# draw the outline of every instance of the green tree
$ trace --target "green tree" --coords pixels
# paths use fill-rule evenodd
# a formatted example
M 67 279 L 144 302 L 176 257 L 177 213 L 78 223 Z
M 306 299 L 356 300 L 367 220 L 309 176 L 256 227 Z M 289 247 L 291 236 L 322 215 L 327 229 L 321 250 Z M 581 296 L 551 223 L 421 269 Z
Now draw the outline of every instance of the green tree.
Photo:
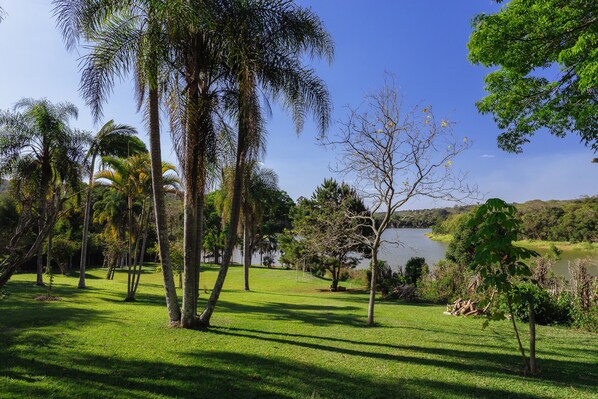
M 499 67 L 485 77 L 486 89 L 489 94 L 476 105 L 481 113 L 492 113 L 502 132 L 497 139 L 499 147 L 510 152 L 521 152 L 523 144 L 527 143 L 535 132 L 545 128 L 558 137 L 562 137 L 569 133 L 576 133 L 584 144 L 598 152 L 598 53 L 596 49 L 598 41 L 598 2 L 591 0 L 511 0 L 495 14 L 480 14 L 473 21 L 473 33 L 468 44 L 470 61 L 488 67 Z
M 117 124 L 111 119 L 97 132 L 87 152 L 87 157 L 90 161 L 89 172 L 89 181 L 86 193 L 86 198 L 81 247 L 80 270 L 80 274 L 78 288 L 86 288 L 85 279 L 85 274 L 87 259 L 87 245 L 89 230 L 89 226 L 91 219 L 92 196 L 96 159 L 99 156 L 125 157 L 143 152 L 147 152 L 145 145 L 138 138 L 133 136 L 137 133 L 135 128 L 125 125 Z
M 473 232 L 467 242 L 474 254 L 470 266 L 472 270 L 480 274 L 483 280 L 482 287 L 486 288 L 490 287 L 505 295 L 510 316 L 524 363 L 526 371 L 532 374 L 537 374 L 535 351 L 535 320 L 533 296 L 526 295 L 530 291 L 517 285 L 519 279 L 525 279 L 530 277 L 532 273 L 529 267 L 523 260 L 539 255 L 534 251 L 513 245 L 513 241 L 517 240 L 521 227 L 516 208 L 500 199 L 494 198 L 487 201 L 477 209 L 468 224 Z M 513 304 L 527 303 L 529 307 L 530 349 L 529 361 L 525 354 L 516 324 Z
M 363 233 L 357 219 L 351 216 L 364 214 L 367 210 L 362 200 L 355 191 L 345 183 L 339 183 L 332 179 L 325 179 L 323 184 L 317 188 L 310 199 L 301 199 L 293 213 L 293 223 L 297 234 L 304 240 L 307 251 L 319 258 L 321 267 L 329 271 L 332 277 L 331 290 L 337 291 L 340 274 L 341 270 L 355 265 L 356 259 L 350 254 L 365 250 L 356 236 Z
M 428 268 L 427 267 L 425 259 L 422 257 L 412 257 L 406 262 L 405 269 L 405 283 L 415 285 L 420 278 L 421 278 L 424 273 L 424 267 Z
M 62 188 L 79 189 L 83 162 L 83 148 L 88 144 L 89 136 L 85 133 L 72 129 L 69 125 L 70 120 L 78 116 L 78 109 L 70 103 L 53 104 L 47 100 L 22 99 L 15 106 L 15 112 L 0 112 L 0 176 L 8 176 L 17 182 L 17 189 L 21 202 L 30 208 L 21 214 L 26 219 L 28 214 L 36 215 L 39 239 L 34 245 L 37 252 L 37 285 L 43 285 L 43 252 L 41 241 L 50 235 L 67 191 Z M 12 262 L 5 268 L 7 280 L 14 271 L 16 263 Z M 21 226 L 21 231 L 29 228 L 27 224 Z M 27 260 L 20 257 L 18 263 Z
M 103 157 L 103 163 L 109 165 L 111 169 L 99 170 L 94 178 L 106 180 L 110 183 L 110 187 L 122 193 L 127 197 L 128 254 L 127 258 L 128 274 L 128 291 L 126 301 L 134 301 L 139 282 L 145 249 L 150 218 L 152 185 L 150 158 L 146 155 L 137 155 L 124 159 L 109 157 Z M 174 166 L 164 162 L 162 168 L 162 181 L 165 186 L 176 185 L 178 180 L 171 175 L 164 174 L 175 170 Z M 138 215 L 134 215 L 134 204 L 139 205 Z

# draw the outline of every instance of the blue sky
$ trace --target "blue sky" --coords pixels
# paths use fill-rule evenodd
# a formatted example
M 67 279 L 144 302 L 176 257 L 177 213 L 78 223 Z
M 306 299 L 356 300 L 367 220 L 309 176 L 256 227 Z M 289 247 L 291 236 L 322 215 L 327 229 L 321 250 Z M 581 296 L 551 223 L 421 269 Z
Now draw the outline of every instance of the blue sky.
M 474 103 L 484 96 L 483 79 L 487 71 L 468 62 L 466 44 L 471 33 L 469 19 L 481 12 L 495 12 L 499 7 L 491 0 L 430 0 L 426 1 L 370 0 L 299 0 L 299 4 L 313 8 L 321 17 L 337 44 L 334 64 L 316 63 L 315 68 L 328 85 L 334 104 L 334 120 L 344 120 L 347 106 L 357 107 L 365 96 L 381 87 L 385 72 L 392 73 L 401 89 L 406 105 L 433 105 L 436 116 L 455 121 L 455 135 L 469 137 L 475 144 L 454 163 L 469 174 L 469 181 L 478 185 L 487 196 L 518 202 L 534 199 L 565 199 L 598 194 L 598 165 L 590 164 L 593 152 L 579 143 L 575 135 L 562 140 L 539 132 L 524 149 L 524 153 L 516 155 L 503 152 L 496 147 L 496 137 L 499 133 L 491 117 L 479 115 Z M 77 53 L 67 53 L 55 26 L 49 0 L 3 0 L 2 4 L 8 15 L 0 25 L 0 110 L 9 108 L 22 97 L 47 98 L 53 101 L 70 101 L 79 107 L 80 115 L 74 126 L 92 131 L 96 128 L 78 93 L 79 75 Z M 289 116 L 274 106 L 273 115 L 268 124 L 268 146 L 264 164 L 278 172 L 281 187 L 294 199 L 302 195 L 307 196 L 327 177 L 334 176 L 328 166 L 335 161 L 336 153 L 317 145 L 315 127 L 308 123 L 301 135 L 297 136 Z M 127 80 L 118 85 L 105 109 L 106 118 L 137 126 L 144 141 L 146 136 L 142 118 L 136 111 L 132 85 Z M 407 208 L 421 208 L 445 205 L 424 200 L 409 203 Z M 164 154 L 171 161 L 175 161 L 167 133 L 163 138 Z

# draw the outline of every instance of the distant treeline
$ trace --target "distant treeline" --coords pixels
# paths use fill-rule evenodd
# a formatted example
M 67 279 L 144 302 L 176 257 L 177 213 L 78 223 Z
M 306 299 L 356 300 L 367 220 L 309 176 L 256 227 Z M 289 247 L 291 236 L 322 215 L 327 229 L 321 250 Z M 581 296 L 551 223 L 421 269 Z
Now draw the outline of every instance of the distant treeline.
M 522 239 L 553 241 L 582 242 L 598 242 L 598 196 L 569 200 L 552 200 L 548 201 L 534 200 L 519 204 L 514 204 L 519 212 L 522 220 Z M 454 213 L 436 223 L 433 227 L 433 232 L 437 234 L 453 234 L 462 222 L 467 216 L 465 212 L 469 210 L 465 209 L 460 213 Z
M 391 227 L 396 228 L 431 228 L 436 225 L 441 223 L 453 215 L 465 213 L 474 208 L 474 206 L 469 205 L 467 206 L 458 206 L 442 208 L 415 210 L 410 210 L 400 211 L 394 214 L 391 223 Z

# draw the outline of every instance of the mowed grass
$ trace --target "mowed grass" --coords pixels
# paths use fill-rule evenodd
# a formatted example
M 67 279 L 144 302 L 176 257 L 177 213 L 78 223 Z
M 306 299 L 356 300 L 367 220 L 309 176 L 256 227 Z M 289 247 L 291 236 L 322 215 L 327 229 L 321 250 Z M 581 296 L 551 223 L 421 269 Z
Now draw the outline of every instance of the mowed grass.
M 483 330 L 481 319 L 459 318 L 443 315 L 444 307 L 379 302 L 376 307 L 377 328 L 366 328 L 367 294 L 358 292 L 331 293 L 324 291 L 330 282 L 292 271 L 255 268 L 251 270 L 252 292 L 242 292 L 242 268 L 232 267 L 209 332 L 168 328 L 160 274 L 148 272 L 142 276 L 136 303 L 125 303 L 126 275 L 118 272 L 114 281 L 105 281 L 103 270 L 91 270 L 87 290 L 76 290 L 77 277 L 56 277 L 55 294 L 63 299 L 55 302 L 38 302 L 33 299 L 45 289 L 34 287 L 34 275 L 17 275 L 6 285 L 10 295 L 0 302 L 0 398 L 408 398 L 598 398 L 598 335 L 557 327 L 538 327 L 539 378 L 527 378 L 521 375 L 521 362 L 509 322 L 495 322 Z M 217 268 L 209 265 L 201 274 L 201 287 L 212 287 Z M 208 296 L 202 291 L 202 305 Z

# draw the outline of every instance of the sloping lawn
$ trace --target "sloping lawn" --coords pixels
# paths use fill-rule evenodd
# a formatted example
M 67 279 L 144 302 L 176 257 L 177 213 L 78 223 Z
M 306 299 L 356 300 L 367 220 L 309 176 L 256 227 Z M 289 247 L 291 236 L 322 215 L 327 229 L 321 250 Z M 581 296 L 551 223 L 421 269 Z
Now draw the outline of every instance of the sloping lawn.
M 103 280 L 104 270 L 91 270 L 87 290 L 76 290 L 77 277 L 56 277 L 55 293 L 62 300 L 53 302 L 38 302 L 33 299 L 46 291 L 34 286 L 34 275 L 17 275 L 7 284 L 8 297 L 0 301 L 0 398 L 385 398 L 598 398 L 598 335 L 563 328 L 539 326 L 537 347 L 541 376 L 528 379 L 520 374 L 521 363 L 510 326 L 507 322 L 495 322 L 483 331 L 482 320 L 444 316 L 442 306 L 410 305 L 381 301 L 376 308 L 377 328 L 365 328 L 367 294 L 354 292 L 332 293 L 324 291 L 330 282 L 292 271 L 252 268 L 252 292 L 242 292 L 242 268 L 232 267 L 209 332 L 168 328 L 160 274 L 148 272 L 142 276 L 136 303 L 125 303 L 126 275 L 118 272 L 114 281 Z M 206 267 L 201 276 L 200 287 L 211 287 L 216 274 L 216 267 Z M 208 295 L 201 291 L 202 304 Z

